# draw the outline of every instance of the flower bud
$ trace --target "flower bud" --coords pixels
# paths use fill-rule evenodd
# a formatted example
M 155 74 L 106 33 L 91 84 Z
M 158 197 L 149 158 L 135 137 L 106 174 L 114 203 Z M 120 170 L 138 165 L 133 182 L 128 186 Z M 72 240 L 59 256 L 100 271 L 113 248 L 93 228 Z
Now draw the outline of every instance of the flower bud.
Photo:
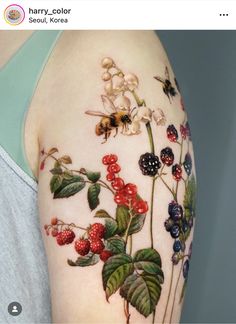
M 164 113 L 161 109 L 157 108 L 154 112 L 153 110 L 153 117 L 155 121 L 158 126 L 164 126 L 166 123 L 166 118 Z
M 112 67 L 114 63 L 112 59 L 110 57 L 106 57 L 102 60 L 101 65 L 102 67 L 106 69 L 108 69 Z
M 105 81 L 109 81 L 111 78 L 111 74 L 108 72 L 104 72 L 102 76 L 102 80 Z

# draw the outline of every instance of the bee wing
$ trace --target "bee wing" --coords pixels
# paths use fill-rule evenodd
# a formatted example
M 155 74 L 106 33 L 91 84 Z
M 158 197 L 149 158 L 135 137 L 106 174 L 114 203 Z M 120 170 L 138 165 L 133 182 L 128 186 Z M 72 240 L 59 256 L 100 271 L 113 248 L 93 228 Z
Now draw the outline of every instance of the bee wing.
M 159 81 L 164 84 L 165 82 L 166 81 L 162 78 L 158 76 L 154 76 L 154 80 L 155 79 Z
M 89 110 L 85 111 L 85 114 L 93 116 L 104 117 L 109 117 L 109 115 L 102 113 L 104 112 L 96 111 Z
M 101 95 L 101 99 L 102 99 L 103 106 L 106 112 L 110 113 L 109 114 L 117 112 L 117 109 L 113 103 L 107 96 L 103 95 Z
M 169 71 L 167 66 L 166 65 L 165 71 L 165 75 L 167 80 L 170 80 Z

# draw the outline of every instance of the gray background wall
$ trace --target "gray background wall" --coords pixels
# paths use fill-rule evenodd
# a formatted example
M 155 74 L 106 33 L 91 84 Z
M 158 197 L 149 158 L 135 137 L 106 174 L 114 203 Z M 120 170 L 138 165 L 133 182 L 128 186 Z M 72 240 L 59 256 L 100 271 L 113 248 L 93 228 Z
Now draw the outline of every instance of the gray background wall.
M 198 184 L 198 211 L 194 242 L 194 247 L 187 292 L 182 317 L 182 323 L 193 323 L 198 322 L 217 323 L 236 322 L 236 192 L 235 188 L 236 176 L 236 44 L 236 31 L 158 31 L 159 36 L 167 52 L 182 90 L 191 125 L 195 147 L 195 156 L 197 168 Z

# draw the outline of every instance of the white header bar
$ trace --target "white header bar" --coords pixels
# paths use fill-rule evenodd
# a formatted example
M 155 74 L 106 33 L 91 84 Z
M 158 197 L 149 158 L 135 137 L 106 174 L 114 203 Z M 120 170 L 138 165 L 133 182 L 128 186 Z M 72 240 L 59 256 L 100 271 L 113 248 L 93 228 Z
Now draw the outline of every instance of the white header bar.
M 49 0 L 44 0 L 40 1 L 36 0 L 26 1 L 16 0 L 8 1 L 2 0 L 0 3 L 0 29 L 32 29 L 34 30 L 53 29 L 146 29 L 154 30 L 167 29 L 195 29 L 199 30 L 210 29 L 236 29 L 236 1 L 190 0 L 165 0 L 161 1 L 157 0 L 96 0 L 67 0 L 63 1 Z

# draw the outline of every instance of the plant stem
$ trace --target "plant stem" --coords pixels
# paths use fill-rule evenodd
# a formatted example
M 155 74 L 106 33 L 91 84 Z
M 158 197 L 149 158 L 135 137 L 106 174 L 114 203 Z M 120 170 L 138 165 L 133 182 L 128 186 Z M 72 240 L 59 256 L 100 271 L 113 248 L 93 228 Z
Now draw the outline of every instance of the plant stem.
M 150 122 L 149 121 L 146 125 L 146 127 L 148 135 L 150 145 L 151 151 L 151 153 L 155 154 L 155 152 L 154 143 L 152 130 Z
M 124 301 L 124 310 L 126 318 L 126 324 L 129 324 L 130 323 L 130 319 L 129 306 L 129 302 L 125 300 Z
M 174 292 L 173 305 L 172 303 L 171 314 L 169 323 L 170 322 L 171 324 L 172 320 L 173 312 L 175 303 L 176 295 L 179 282 L 182 270 L 184 259 L 181 260 L 181 265 L 178 277 L 175 288 Z
M 156 180 L 154 176 L 152 179 L 152 186 L 151 197 L 151 201 L 150 218 L 150 235 L 151 243 L 151 247 L 152 249 L 154 245 L 153 234 L 153 216 L 154 204 L 154 200 L 155 186 L 155 182 Z
M 173 280 L 174 266 L 172 262 L 172 264 L 171 277 L 169 289 L 168 294 L 167 301 L 164 314 L 163 318 L 162 323 L 165 323 L 165 318 L 166 316 L 169 303 L 170 296 L 172 288 Z

